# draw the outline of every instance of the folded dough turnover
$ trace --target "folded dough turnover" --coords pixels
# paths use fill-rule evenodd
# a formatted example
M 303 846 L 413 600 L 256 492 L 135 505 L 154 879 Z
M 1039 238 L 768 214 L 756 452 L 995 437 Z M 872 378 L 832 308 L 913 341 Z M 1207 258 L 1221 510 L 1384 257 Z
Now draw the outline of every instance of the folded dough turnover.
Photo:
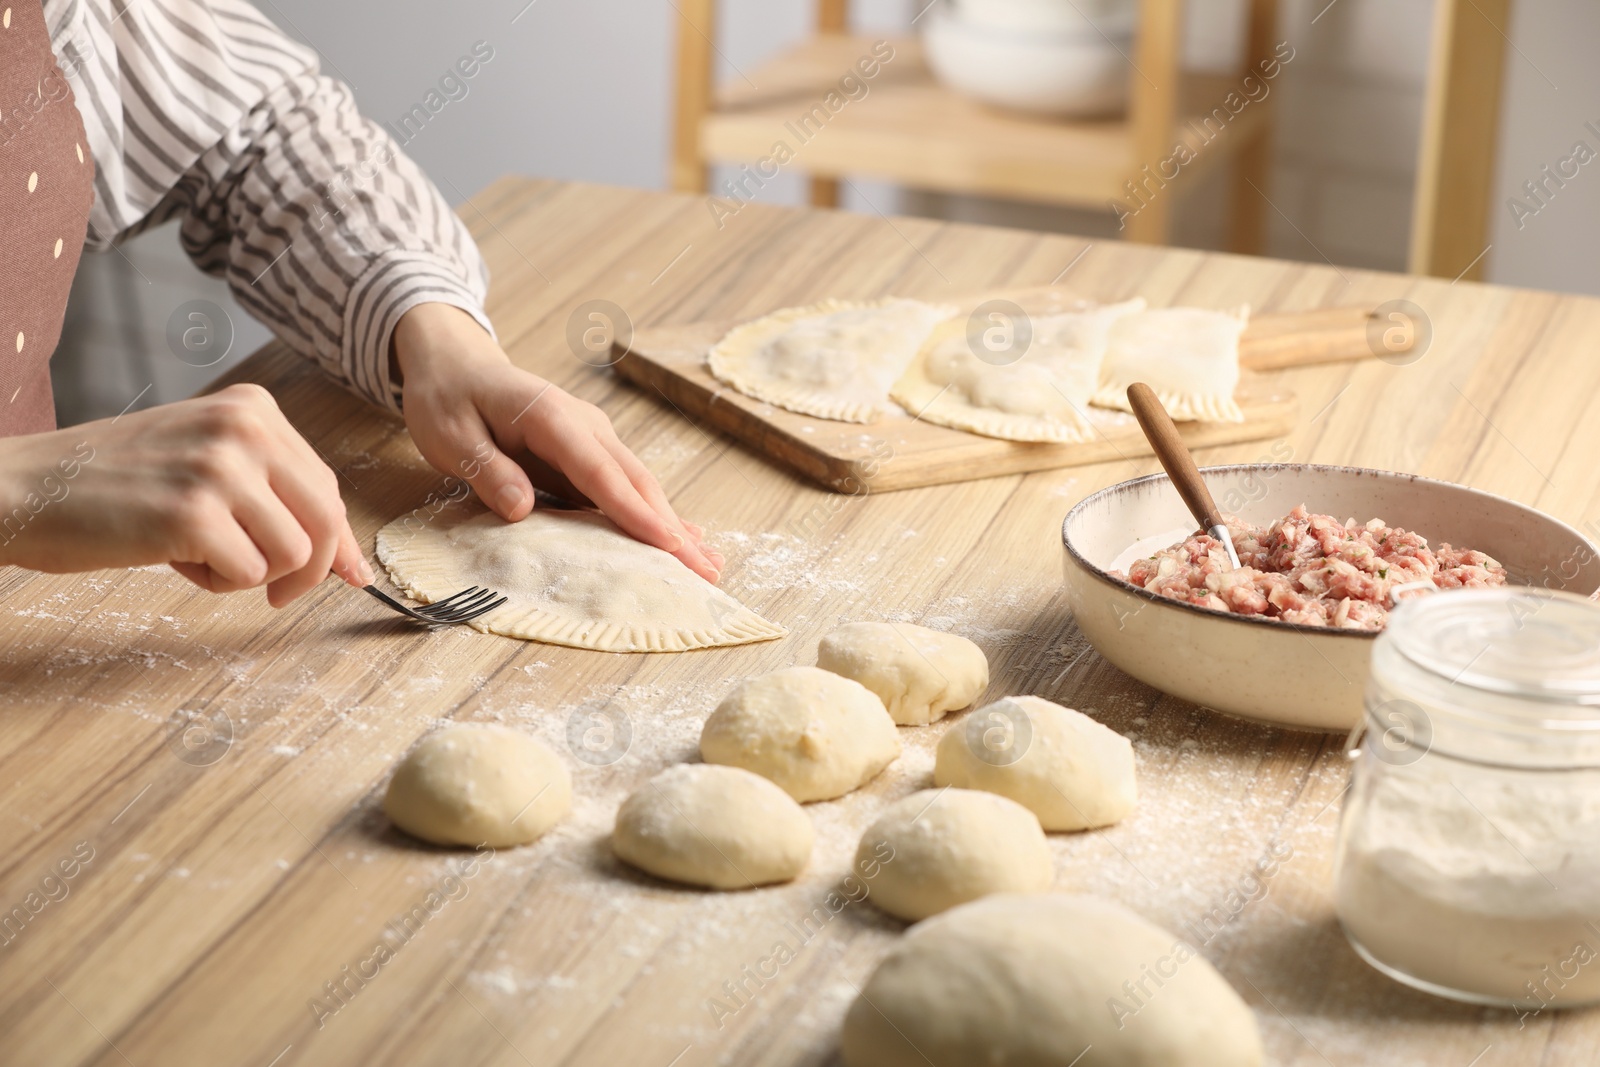
M 1127 302 L 1084 310 L 1030 317 L 1031 340 L 1021 357 L 1007 363 L 992 363 L 976 356 L 968 339 L 966 318 L 952 318 L 938 325 L 890 395 L 915 418 L 987 436 L 1018 441 L 1073 443 L 1089 439 L 1093 432 L 1083 410 L 1094 394 L 1111 327 L 1116 321 L 1145 307 L 1142 297 Z
M 1245 421 L 1233 397 L 1239 380 L 1239 341 L 1248 319 L 1248 305 L 1232 312 L 1180 307 L 1147 310 L 1118 320 L 1112 327 L 1094 404 L 1104 407 L 1131 412 L 1126 396 L 1127 386 L 1140 380 L 1150 386 L 1174 420 Z
M 754 642 L 780 637 L 788 631 L 748 610 L 665 552 L 630 538 L 597 513 L 538 509 L 516 524 L 475 507 L 453 506 L 426 520 L 409 515 L 384 526 L 377 534 L 377 554 L 395 582 L 417 599 L 432 603 L 475 585 L 506 595 L 508 603 L 469 623 L 481 631 L 547 643 L 614 652 L 662 652 Z
M 745 395 L 803 414 L 846 422 L 871 423 L 886 413 L 889 388 L 905 368 L 935 325 L 956 309 L 909 299 L 887 299 L 870 304 L 828 300 L 811 306 L 785 309 L 733 329 L 709 351 L 707 363 L 712 375 Z

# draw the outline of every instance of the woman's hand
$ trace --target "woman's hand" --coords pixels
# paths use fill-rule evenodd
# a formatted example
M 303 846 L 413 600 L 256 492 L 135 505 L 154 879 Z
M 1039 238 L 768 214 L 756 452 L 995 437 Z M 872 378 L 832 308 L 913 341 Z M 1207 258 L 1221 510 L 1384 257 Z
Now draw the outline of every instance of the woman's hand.
M 211 395 L 47 433 L 9 439 L 0 452 L 0 562 L 53 573 L 168 563 L 183 576 L 215 593 L 266 585 L 270 604 L 279 608 L 314 587 L 332 571 L 356 587 L 372 582 L 372 573 L 349 526 L 334 474 L 284 417 L 269 393 L 256 385 L 234 385 Z
M 592 502 L 630 536 L 671 553 L 707 580 L 715 583 L 725 562 L 720 554 L 702 545 L 703 531 L 678 519 L 656 479 L 618 438 L 608 418 L 598 408 L 517 367 L 470 316 L 449 304 L 420 304 L 402 316 L 394 331 L 394 357 L 404 382 L 405 423 L 422 455 L 438 470 L 465 478 L 481 500 L 507 521 L 522 520 L 534 506 L 534 485 L 576 502 Z

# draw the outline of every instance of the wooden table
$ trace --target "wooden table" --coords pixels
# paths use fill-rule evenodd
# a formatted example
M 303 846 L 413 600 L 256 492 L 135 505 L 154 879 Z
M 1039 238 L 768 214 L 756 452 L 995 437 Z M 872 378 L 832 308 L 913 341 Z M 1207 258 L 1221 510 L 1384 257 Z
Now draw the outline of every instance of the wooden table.
M 1390 983 L 1357 959 L 1335 925 L 1328 889 L 1339 802 L 1348 778 L 1341 739 L 1247 725 L 1162 696 L 1118 673 L 1087 648 L 1064 604 L 1058 526 L 1067 507 L 1091 490 L 1153 469 L 1153 461 L 1127 462 L 854 498 L 804 486 L 570 353 L 568 314 L 588 299 L 614 300 L 640 325 L 748 315 L 828 296 L 947 296 L 1002 283 L 1070 285 L 1090 297 L 1284 310 L 1408 298 L 1425 309 L 1435 331 L 1430 351 L 1406 367 L 1376 361 L 1284 372 L 1303 400 L 1299 424 L 1285 440 L 1210 450 L 1202 460 L 1306 459 L 1422 472 L 1512 496 L 1591 529 L 1600 515 L 1600 426 L 1589 399 L 1600 389 L 1600 303 L 1543 293 L 905 219 L 747 207 L 719 230 L 701 199 L 558 183 L 503 180 L 463 208 L 495 271 L 490 312 L 512 357 L 605 407 L 687 516 L 706 525 L 730 559 L 725 586 L 793 632 L 777 643 L 674 655 L 612 655 L 521 643 L 461 629 L 424 635 L 392 622 L 366 598 L 332 582 L 277 613 L 256 593 L 214 598 L 160 568 L 60 578 L 0 570 L 0 908 L 26 911 L 0 951 L 0 1063 L 21 1065 L 584 1064 L 641 1067 L 832 1063 L 842 1011 L 901 928 L 864 903 L 846 906 L 767 981 L 745 975 L 845 875 L 858 833 L 885 802 L 929 783 L 937 727 L 903 730 L 906 755 L 864 792 L 812 808 L 819 841 L 811 869 L 795 885 L 735 895 L 679 891 L 620 869 L 606 843 L 616 803 L 647 776 L 694 753 L 700 721 L 737 678 L 813 659 L 816 639 L 842 619 L 906 618 L 975 638 L 993 662 L 990 696 L 1033 692 L 1084 710 L 1136 739 L 1142 797 L 1135 816 L 1108 832 L 1053 836 L 1059 888 L 1108 894 L 1174 930 L 1222 907 L 1229 920 L 1204 949 L 1257 1012 L 1273 1064 L 1588 1065 L 1600 1058 L 1600 1014 L 1549 1012 L 1529 1019 L 1437 1001 Z M 538 733 L 569 757 L 577 794 L 572 816 L 544 841 L 479 862 L 466 879 L 447 881 L 463 855 L 417 847 L 389 829 L 377 806 L 391 766 L 416 738 L 447 718 L 504 721 Z M 340 473 L 360 537 L 442 489 L 399 426 L 327 384 L 305 363 L 269 347 L 231 375 L 263 383 Z M 628 716 L 631 750 L 609 765 L 581 761 L 568 746 L 569 724 L 607 703 Z M 1291 855 L 1237 915 L 1246 871 L 1272 848 Z M 351 976 L 383 937 L 399 948 L 364 984 Z M 44 881 L 76 856 L 72 879 Z M 411 913 L 409 937 L 383 932 Z

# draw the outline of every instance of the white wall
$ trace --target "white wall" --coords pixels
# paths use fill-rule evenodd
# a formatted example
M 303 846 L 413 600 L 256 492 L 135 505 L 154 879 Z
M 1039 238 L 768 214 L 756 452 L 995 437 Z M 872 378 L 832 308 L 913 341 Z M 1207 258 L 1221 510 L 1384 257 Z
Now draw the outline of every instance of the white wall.
M 327 69 L 349 79 L 363 108 L 380 122 L 402 115 L 478 39 L 496 50 L 462 101 L 453 102 L 407 146 L 455 203 L 504 172 L 659 188 L 665 185 L 671 98 L 673 5 L 652 0 L 514 0 L 446 5 L 418 0 L 257 0 L 265 14 L 321 51 Z M 1268 252 L 1280 257 L 1403 270 L 1432 0 L 1283 0 L 1282 33 L 1298 53 L 1275 84 L 1280 106 L 1273 179 Z M 1589 165 L 1519 230 L 1504 206 L 1506 198 L 1583 138 L 1600 152 L 1600 137 L 1582 128 L 1588 119 L 1600 126 L 1600 67 L 1589 54 L 1600 40 L 1600 7 L 1591 0 L 1520 0 L 1511 26 L 1493 247 L 1486 260 L 1492 281 L 1600 294 L 1600 162 Z M 177 398 L 254 347 L 265 334 L 233 307 L 240 338 L 226 362 L 199 372 L 180 363 L 166 350 L 165 323 L 174 306 L 197 295 L 228 303 L 219 286 L 187 270 L 170 229 L 139 239 L 118 255 L 85 258 L 59 360 L 64 417 L 115 413 L 146 379 L 156 383 L 144 402 Z M 1110 236 L 1108 216 L 911 193 L 858 181 L 861 191 L 877 208 Z M 725 0 L 719 44 L 728 78 L 803 33 L 811 17 L 811 0 Z M 1242 8 L 1237 0 L 1191 0 L 1187 39 L 1190 62 L 1225 70 L 1236 58 Z M 1223 241 L 1222 178 L 1214 175 L 1209 186 L 1186 191 L 1176 230 L 1179 243 L 1216 248 Z M 925 0 L 856 0 L 856 25 L 901 32 Z M 802 182 L 787 174 L 761 192 L 762 199 L 800 203 Z M 846 208 L 869 209 L 852 193 Z
M 1577 176 L 1552 194 L 1534 217 L 1523 216 L 1520 229 L 1507 201 L 1514 196 L 1537 207 L 1521 190 L 1524 182 L 1541 178 L 1540 169 L 1570 155 L 1579 140 L 1600 154 L 1600 133 L 1586 128 L 1588 122 L 1600 129 L 1600 66 L 1594 53 L 1600 45 L 1600 5 L 1590 0 L 1520 0 L 1514 7 L 1510 37 L 1514 46 L 1506 55 L 1506 83 L 1502 109 L 1496 207 L 1488 259 L 1490 280 L 1514 285 L 1600 294 L 1600 158 L 1580 168 Z

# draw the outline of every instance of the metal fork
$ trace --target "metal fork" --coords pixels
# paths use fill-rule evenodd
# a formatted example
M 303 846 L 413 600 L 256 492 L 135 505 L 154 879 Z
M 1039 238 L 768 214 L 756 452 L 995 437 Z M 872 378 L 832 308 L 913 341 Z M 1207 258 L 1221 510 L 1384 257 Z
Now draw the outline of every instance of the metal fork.
M 371 584 L 362 587 L 371 595 L 401 614 L 430 626 L 469 622 L 506 603 L 508 598 L 493 591 L 474 586 L 430 604 L 415 608 L 404 605 Z
M 430 626 L 468 622 L 483 615 L 507 602 L 507 598 L 493 591 L 474 586 L 431 604 L 413 608 L 401 603 L 371 584 L 362 587 L 370 594 L 401 614 Z M 535 504 L 558 510 L 585 510 L 584 505 L 575 503 L 535 486 Z

